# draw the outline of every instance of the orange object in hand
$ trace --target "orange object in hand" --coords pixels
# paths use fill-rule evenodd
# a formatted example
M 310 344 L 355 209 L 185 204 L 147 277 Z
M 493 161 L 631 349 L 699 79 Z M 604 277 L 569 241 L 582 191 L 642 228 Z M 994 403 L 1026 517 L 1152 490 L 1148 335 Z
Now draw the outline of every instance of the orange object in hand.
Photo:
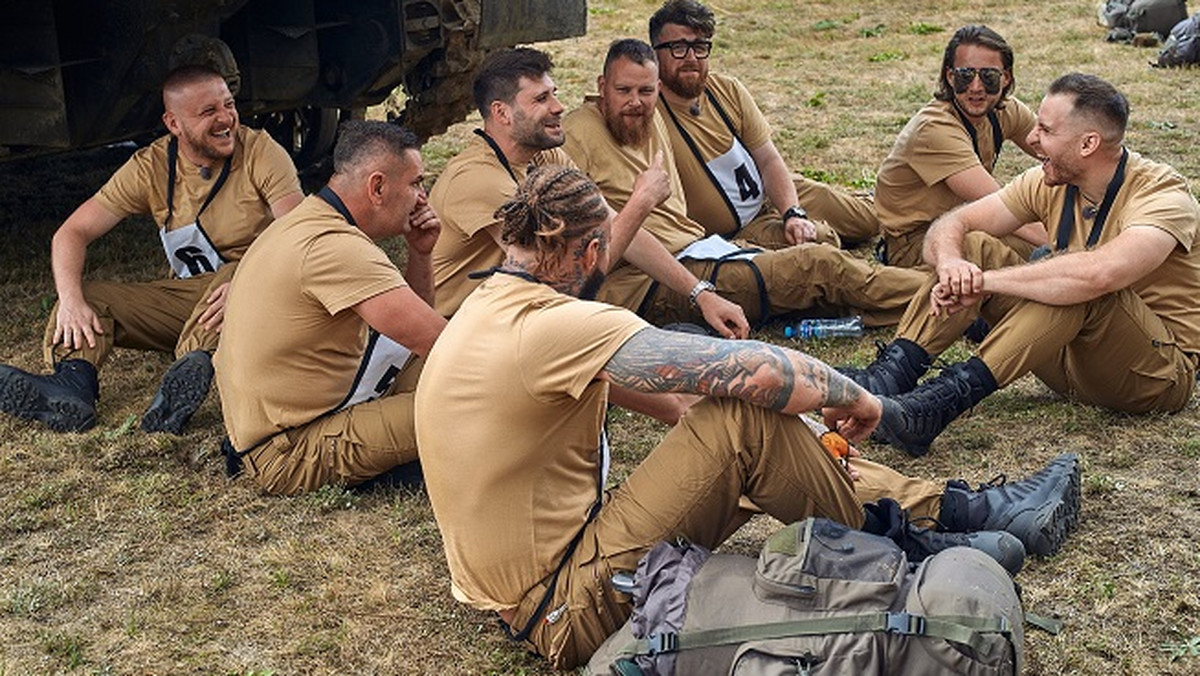
M 820 438 L 820 442 L 833 457 L 841 462 L 844 467 L 848 467 L 848 463 L 850 452 L 850 444 L 840 433 L 835 430 L 829 430 L 821 434 Z

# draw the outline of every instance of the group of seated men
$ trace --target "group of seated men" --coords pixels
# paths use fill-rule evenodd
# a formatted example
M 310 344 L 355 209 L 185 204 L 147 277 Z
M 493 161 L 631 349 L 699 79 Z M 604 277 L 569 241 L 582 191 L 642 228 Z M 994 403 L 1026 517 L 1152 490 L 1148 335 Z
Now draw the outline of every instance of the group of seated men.
M 220 74 L 194 65 L 174 71 L 162 87 L 168 135 L 139 151 L 63 223 L 53 240 L 52 265 L 59 298 L 44 340 L 49 376 L 0 365 L 0 409 L 63 431 L 85 431 L 96 423 L 97 371 L 114 346 L 173 351 L 176 357 L 141 422 L 145 431 L 179 433 L 217 380 L 228 441 L 226 459 L 268 493 L 292 495 L 330 484 L 361 485 L 420 464 L 443 541 L 455 599 L 498 614 L 514 636 L 563 669 L 582 663 L 629 615 L 631 598 L 611 586 L 613 572 L 632 569 L 653 543 L 678 537 L 715 548 L 758 510 L 787 522 L 817 514 L 897 540 L 914 560 L 956 544 L 982 549 L 1015 574 L 1027 555 L 1056 553 L 1079 516 L 1079 458 L 1063 454 L 1023 482 L 977 486 L 908 477 L 856 454 L 842 464 L 824 449 L 808 411 L 853 443 L 870 435 L 919 456 L 956 415 L 1028 372 L 1072 399 L 1122 411 L 1179 411 L 1192 396 L 1200 347 L 1200 252 L 1193 251 L 1200 209 L 1180 175 L 1123 147 L 1129 104 L 1111 85 L 1094 76 L 1071 73 L 1052 82 L 1035 115 L 1013 96 L 1013 50 L 990 28 L 966 25 L 947 44 L 935 96 L 904 128 L 879 173 L 874 203 L 789 173 L 751 94 L 735 79 L 708 72 L 716 21 L 696 0 L 669 0 L 649 20 L 649 43 L 629 38 L 611 43 L 594 99 L 564 116 L 545 53 L 528 47 L 495 52 L 481 65 L 473 91 L 483 124 L 426 195 L 418 138 L 396 124 L 349 122 L 340 131 L 328 185 L 304 198 L 287 155 L 267 135 L 240 126 L 233 98 Z M 861 314 L 871 326 L 899 325 L 897 336 L 868 367 L 835 369 L 799 351 L 746 339 L 753 324 L 796 312 L 821 315 Z M 154 217 L 173 275 L 167 280 L 132 285 L 82 281 L 86 246 L 133 213 Z M 658 417 L 672 428 L 624 482 L 609 486 L 605 411 L 609 403 Z M 981 316 L 990 327 L 975 356 L 919 383 L 933 360 Z M 1002 188 L 990 174 L 1005 138 L 1041 162 Z M 887 265 L 873 264 L 838 246 L 879 235 Z M 403 273 L 377 243 L 401 235 L 408 245 Z M 658 328 L 678 321 L 707 325 L 707 333 Z M 911 524 L 922 516 L 935 518 L 936 531 Z

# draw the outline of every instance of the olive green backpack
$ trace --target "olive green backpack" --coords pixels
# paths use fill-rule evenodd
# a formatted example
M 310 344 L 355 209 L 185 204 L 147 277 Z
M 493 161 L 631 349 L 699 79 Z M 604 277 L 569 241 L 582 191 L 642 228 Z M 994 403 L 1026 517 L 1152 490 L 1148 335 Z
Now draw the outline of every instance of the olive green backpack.
M 732 554 L 712 554 L 698 545 L 659 543 L 640 563 L 634 582 L 634 611 L 629 621 L 602 645 L 588 664 L 587 674 L 660 674 L 701 675 L 848 674 L 945 674 L 984 675 L 1021 673 L 1024 651 L 1023 612 L 1014 583 L 1004 568 L 982 552 L 960 547 L 945 550 L 910 568 L 904 553 L 889 539 L 868 534 L 819 517 L 785 526 L 765 543 L 758 559 Z

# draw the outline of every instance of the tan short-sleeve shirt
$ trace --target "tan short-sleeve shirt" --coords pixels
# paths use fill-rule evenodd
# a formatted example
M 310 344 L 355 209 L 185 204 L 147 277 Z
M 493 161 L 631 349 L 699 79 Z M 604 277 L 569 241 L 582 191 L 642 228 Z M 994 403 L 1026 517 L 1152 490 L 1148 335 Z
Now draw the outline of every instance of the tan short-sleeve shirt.
M 925 229 L 941 215 L 963 203 L 945 183 L 945 178 L 979 165 L 992 174 L 998 154 L 991 122 L 986 118 L 974 125 L 978 151 L 952 103 L 936 100 L 925 105 L 907 124 L 899 135 L 889 155 L 881 165 L 876 179 L 875 207 L 883 231 L 893 237 Z M 1009 97 L 1004 108 L 996 111 L 1004 140 L 1025 139 L 1037 119 L 1025 104 Z
M 363 300 L 405 285 L 404 278 L 382 249 L 315 194 L 270 226 L 247 251 L 234 276 L 228 296 L 220 345 L 216 357 L 216 378 L 221 395 L 225 425 L 235 449 L 244 450 L 281 431 L 303 425 L 336 408 L 349 393 L 366 349 L 369 326 L 352 308 Z
M 280 198 L 302 191 L 294 165 L 284 149 L 265 132 L 240 126 L 235 133 L 235 144 L 228 177 L 201 216 L 202 227 L 221 256 L 228 261 L 239 260 L 256 236 L 275 219 L 269 206 Z M 167 186 L 169 172 L 167 147 L 171 137 L 165 136 L 136 152 L 96 194 L 96 198 L 105 209 L 122 218 L 134 214 L 149 214 L 160 228 L 165 224 L 169 231 L 195 222 L 197 213 L 207 198 L 220 172 L 219 162 L 209 179 L 202 178 L 197 167 L 182 157 L 178 159 L 173 201 L 174 211 L 168 223 Z
M 567 297 L 544 285 L 500 273 L 483 282 L 462 305 L 438 339 L 424 366 L 415 401 L 416 431 L 428 493 L 442 537 L 456 598 L 483 610 L 499 610 L 514 607 L 530 588 L 553 571 L 598 497 L 601 435 L 609 385 L 595 378 L 620 346 L 648 324 L 625 309 Z
M 724 198 L 721 190 L 706 171 L 705 164 L 728 152 L 733 146 L 735 133 L 748 150 L 755 150 L 771 140 L 771 130 L 769 124 L 746 88 L 735 78 L 711 73 L 707 80 L 707 88 L 732 123 L 732 130 L 706 96 L 701 96 L 700 115 L 694 115 L 682 106 L 672 106 L 661 96 L 658 103 L 658 115 L 665 119 L 686 199 L 688 216 L 703 225 L 708 233 L 727 235 L 735 232 L 740 225 Z M 684 132 L 695 145 L 695 150 L 685 141 Z
M 655 113 L 648 141 L 641 147 L 621 146 L 607 129 L 601 112 L 595 102 L 586 103 L 566 116 L 563 122 L 567 135 L 566 150 L 578 166 L 598 185 L 609 204 L 619 212 L 628 203 L 637 177 L 648 168 L 658 152 L 663 152 L 664 167 L 671 179 L 671 195 L 651 212 L 641 226 L 653 235 L 673 254 L 705 236 L 704 227 L 687 216 L 687 206 L 666 127 L 660 114 Z M 634 310 L 649 288 L 652 279 L 633 266 L 625 265 L 613 269 L 598 298 Z
M 529 167 L 553 164 L 575 167 L 567 154 L 560 148 L 539 151 L 528 165 L 511 166 L 511 174 L 484 139 L 475 135 L 465 149 L 449 161 L 430 192 L 430 204 L 442 223 L 442 231 L 432 253 L 436 294 L 435 309 L 445 317 L 451 316 L 480 281 L 469 278 L 469 273 L 497 266 L 504 260 L 503 250 L 486 230 L 489 226 L 500 225 L 493 213 L 514 195 L 518 184 L 525 180 Z
M 1200 206 L 1190 192 L 1186 180 L 1168 165 L 1148 160 L 1130 151 L 1127 161 L 1125 180 L 1113 203 L 1098 241 L 1098 246 L 1110 241 L 1130 227 L 1145 226 L 1158 228 L 1170 234 L 1179 243 L 1163 263 L 1136 282 L 1131 287 L 1163 321 L 1183 350 L 1200 355 L 1200 247 L 1195 246 L 1200 224 Z M 1000 191 L 999 196 L 1016 218 L 1023 222 L 1041 221 L 1046 224 L 1053 244 L 1064 207 L 1067 186 L 1046 186 L 1043 180 L 1043 169 L 1039 166 L 1027 170 Z M 1083 251 L 1094 221 L 1083 218 L 1081 199 L 1077 198 L 1069 207 L 1074 210 L 1074 226 L 1068 244 L 1068 251 Z

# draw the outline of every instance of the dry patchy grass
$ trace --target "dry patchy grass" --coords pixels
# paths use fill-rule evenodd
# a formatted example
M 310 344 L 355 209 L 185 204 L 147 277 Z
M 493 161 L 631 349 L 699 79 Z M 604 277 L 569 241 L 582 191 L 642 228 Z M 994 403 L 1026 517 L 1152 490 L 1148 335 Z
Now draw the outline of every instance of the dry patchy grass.
M 424 494 L 392 490 L 360 493 L 331 489 L 297 499 L 264 498 L 245 481 L 225 479 L 216 450 L 222 426 L 215 396 L 203 406 L 185 436 L 145 435 L 135 425 L 170 358 L 120 351 L 103 374 L 100 425 L 85 435 L 60 435 L 0 417 L 0 674 L 230 674 L 547 673 L 543 664 L 505 642 L 492 619 L 451 600 L 437 530 Z M 1061 451 L 1076 451 L 1084 458 L 1084 514 L 1080 530 L 1056 558 L 1031 562 L 1019 577 L 1029 607 L 1067 620 L 1063 634 L 1028 633 L 1030 674 L 1197 673 L 1200 656 L 1172 657 L 1170 649 L 1200 636 L 1200 556 L 1193 542 L 1200 533 L 1200 418 L 1194 404 L 1177 416 L 1125 416 L 1070 404 L 1028 378 L 990 398 L 947 430 L 929 457 L 915 461 L 887 448 L 867 447 L 871 456 L 923 477 L 985 480 L 999 473 L 1024 476 Z M 714 1 L 722 25 L 712 66 L 745 80 L 775 127 L 775 140 L 792 167 L 854 188 L 868 185 L 902 124 L 927 99 L 948 33 L 965 22 L 987 22 L 1006 36 L 1017 50 L 1018 94 L 1032 105 L 1052 78 L 1075 68 L 1102 74 L 1128 93 L 1134 106 L 1129 146 L 1170 163 L 1192 178 L 1200 174 L 1195 71 L 1158 71 L 1144 66 L 1154 51 L 1106 44 L 1089 2 L 831 0 L 807 2 Z M 52 229 L 120 163 L 122 150 L 104 150 L 73 158 L 50 158 L 0 166 L 0 295 L 7 313 L 0 323 L 0 362 L 38 369 L 40 334 L 52 297 L 47 250 Z M 643 35 L 657 0 L 592 0 L 589 36 L 551 45 L 563 98 L 571 106 L 592 89 L 600 58 L 611 38 Z M 89 276 L 136 280 L 163 270 L 151 225 L 133 220 L 117 229 L 90 253 Z M 638 416 L 617 414 L 612 422 L 619 478 L 660 439 L 665 429 Z M 831 362 L 868 360 L 888 331 L 875 331 L 864 340 L 803 346 Z M 429 143 L 425 152 L 434 173 L 466 141 L 470 122 Z M 737 534 L 729 548 L 753 553 L 774 524 L 762 518 Z M 998 171 L 1007 178 L 1031 163 L 1009 147 Z M 760 337 L 791 345 L 770 328 Z

